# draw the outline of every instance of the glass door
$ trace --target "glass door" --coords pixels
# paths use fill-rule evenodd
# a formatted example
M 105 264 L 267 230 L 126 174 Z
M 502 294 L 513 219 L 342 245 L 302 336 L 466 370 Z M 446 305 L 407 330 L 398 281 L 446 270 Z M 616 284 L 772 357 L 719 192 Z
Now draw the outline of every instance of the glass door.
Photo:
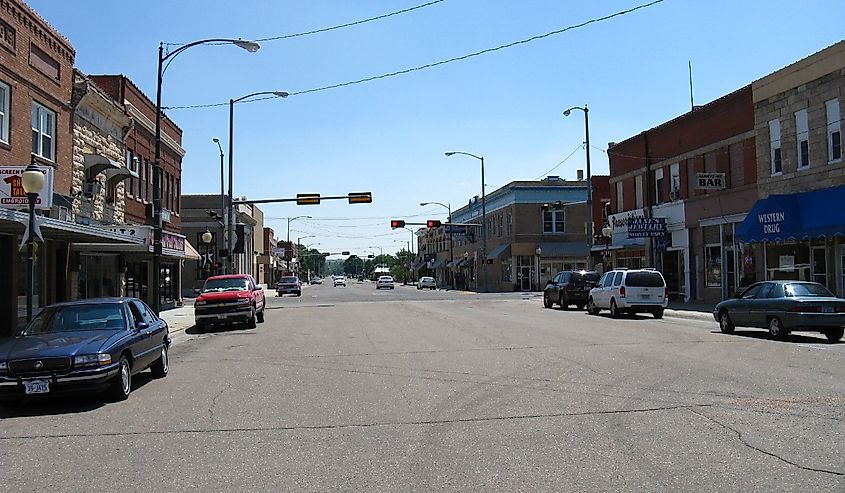
M 826 250 L 825 246 L 820 246 L 811 248 L 812 259 L 811 257 L 812 276 L 812 280 L 821 284 L 827 287 L 827 273 Z

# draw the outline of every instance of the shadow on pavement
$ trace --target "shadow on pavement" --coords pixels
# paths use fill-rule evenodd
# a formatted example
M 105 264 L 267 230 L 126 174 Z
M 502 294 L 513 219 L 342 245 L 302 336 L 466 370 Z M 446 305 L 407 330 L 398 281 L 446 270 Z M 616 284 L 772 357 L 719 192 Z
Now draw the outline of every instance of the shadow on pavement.
M 193 335 L 201 334 L 218 333 L 247 330 L 249 328 L 245 322 L 241 324 L 229 325 L 208 325 L 201 328 L 195 325 L 192 326 L 185 330 L 185 333 Z
M 723 335 L 763 340 L 769 340 L 775 342 L 815 344 L 821 344 L 819 343 L 834 345 L 842 342 L 835 343 L 829 342 L 823 334 L 818 334 L 818 337 L 808 336 L 803 334 L 814 334 L 811 332 L 804 332 L 800 334 L 792 333 L 788 334 L 781 342 L 771 338 L 770 334 L 765 330 L 743 330 L 737 329 L 732 333 Z M 716 334 L 721 334 L 720 330 L 714 330 L 710 332 Z

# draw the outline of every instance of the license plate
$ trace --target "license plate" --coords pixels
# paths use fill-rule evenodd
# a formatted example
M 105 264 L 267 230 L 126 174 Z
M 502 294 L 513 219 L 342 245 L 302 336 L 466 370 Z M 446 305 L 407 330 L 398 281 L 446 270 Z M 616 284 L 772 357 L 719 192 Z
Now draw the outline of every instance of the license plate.
M 822 307 L 821 310 L 822 313 L 833 313 L 834 311 L 834 307 Z
M 218 314 L 217 317 L 219 319 L 224 319 L 227 317 L 223 314 Z
M 642 297 L 642 299 L 650 299 L 651 297 L 651 295 L 649 294 L 644 294 L 640 297 Z
M 31 381 L 27 381 L 23 382 L 25 387 L 25 394 L 36 394 L 49 393 L 49 381 L 43 380 L 35 380 Z

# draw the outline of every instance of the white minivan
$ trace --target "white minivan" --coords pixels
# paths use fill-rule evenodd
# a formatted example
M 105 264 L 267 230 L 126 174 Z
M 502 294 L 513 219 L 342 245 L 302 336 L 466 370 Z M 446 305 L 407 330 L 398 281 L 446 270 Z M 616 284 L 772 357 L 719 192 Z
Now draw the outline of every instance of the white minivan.
M 668 303 L 668 291 L 665 280 L 659 271 L 652 269 L 631 269 L 619 268 L 607 272 L 602 276 L 595 288 L 590 290 L 587 308 L 589 314 L 596 315 L 603 309 L 609 310 L 612 317 L 617 318 L 623 314 L 646 313 L 652 313 L 655 318 L 661 318 Z

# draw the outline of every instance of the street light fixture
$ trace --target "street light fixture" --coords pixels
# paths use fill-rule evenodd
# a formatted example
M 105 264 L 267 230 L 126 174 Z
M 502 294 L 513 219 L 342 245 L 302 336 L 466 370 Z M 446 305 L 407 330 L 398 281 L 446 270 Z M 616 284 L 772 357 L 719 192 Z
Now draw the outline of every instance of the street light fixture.
M 540 265 L 541 261 L 542 248 L 538 246 L 535 250 L 535 251 L 537 258 L 537 282 L 538 290 L 542 290 L 541 281 L 541 275 L 540 271 L 541 269 Z
M 593 243 L 593 222 L 592 199 L 592 187 L 591 172 L 590 153 L 589 130 L 589 110 L 586 104 L 582 107 L 572 107 L 564 111 L 563 115 L 567 117 L 571 115 L 572 110 L 578 110 L 583 111 L 585 119 L 585 140 L 586 160 L 587 202 L 586 200 L 587 214 L 586 219 L 587 231 L 586 231 L 588 251 L 587 266 L 589 270 L 593 269 L 592 255 L 591 251 Z
M 450 203 L 446 204 L 441 203 L 431 201 L 433 202 L 421 202 L 420 205 L 422 207 L 432 204 L 439 205 L 446 208 L 448 212 L 448 218 L 447 222 L 451 223 L 452 220 L 451 215 L 451 208 Z M 450 254 L 449 261 L 454 263 L 453 238 L 453 234 L 450 230 L 449 234 L 449 238 Z M 456 289 L 454 271 L 454 267 L 450 268 L 451 277 L 451 281 L 452 289 Z
M 220 208 L 220 213 L 221 233 L 225 233 L 225 219 L 226 215 L 224 187 L 224 153 L 219 138 L 214 137 L 212 142 L 216 143 L 219 150 L 220 164 L 220 199 L 221 203 Z M 224 275 L 226 272 L 226 266 L 228 263 L 228 255 L 227 257 L 227 262 L 224 263 Z
M 211 38 L 185 44 L 165 55 L 164 45 L 161 41 L 158 51 L 156 98 L 155 137 L 153 172 L 153 228 L 154 232 L 153 245 L 153 270 L 152 289 L 153 293 L 152 308 L 157 315 L 160 311 L 160 291 L 161 287 L 160 278 L 161 273 L 162 237 L 161 204 L 161 152 L 162 82 L 164 73 L 176 56 L 188 49 L 197 45 L 213 43 L 218 44 L 232 44 L 253 54 L 260 48 L 259 44 L 253 41 L 228 38 Z
M 299 215 L 301 216 L 289 217 L 287 219 L 287 243 L 290 247 L 290 223 L 297 219 L 303 218 L 312 219 L 312 216 L 306 215 Z M 286 261 L 288 271 L 290 271 L 290 261 Z
M 243 101 L 252 97 L 263 95 L 272 95 L 281 98 L 285 98 L 290 94 L 283 91 L 263 91 L 249 94 L 236 99 L 230 99 L 229 104 L 229 135 L 228 178 L 228 191 L 229 213 L 227 245 L 233 268 L 231 273 L 234 273 L 234 236 L 235 220 L 233 190 L 233 175 L 234 171 L 233 156 L 233 148 L 234 132 L 233 128 L 234 108 L 235 103 Z
M 480 160 L 481 164 L 482 211 L 482 219 L 481 230 L 483 242 L 482 243 L 482 253 L 481 257 L 484 281 L 484 292 L 488 292 L 488 281 L 486 255 L 487 253 L 487 237 L 486 214 L 486 203 L 484 158 L 470 153 L 459 151 L 451 151 L 444 154 L 448 157 L 458 154 L 468 156 Z M 476 277 L 476 289 L 478 283 Z
M 213 238 L 213 236 L 211 232 L 210 232 L 208 228 L 206 228 L 206 231 L 202 233 L 201 237 L 202 241 L 206 244 L 210 244 Z
M 22 186 L 27 197 L 28 201 L 29 220 L 27 244 L 27 288 L 26 311 L 26 323 L 28 324 L 32 319 L 33 309 L 34 285 L 34 244 L 36 240 L 35 227 L 35 207 L 38 196 L 44 186 L 45 178 L 33 155 L 30 163 L 25 169 L 22 175 Z

